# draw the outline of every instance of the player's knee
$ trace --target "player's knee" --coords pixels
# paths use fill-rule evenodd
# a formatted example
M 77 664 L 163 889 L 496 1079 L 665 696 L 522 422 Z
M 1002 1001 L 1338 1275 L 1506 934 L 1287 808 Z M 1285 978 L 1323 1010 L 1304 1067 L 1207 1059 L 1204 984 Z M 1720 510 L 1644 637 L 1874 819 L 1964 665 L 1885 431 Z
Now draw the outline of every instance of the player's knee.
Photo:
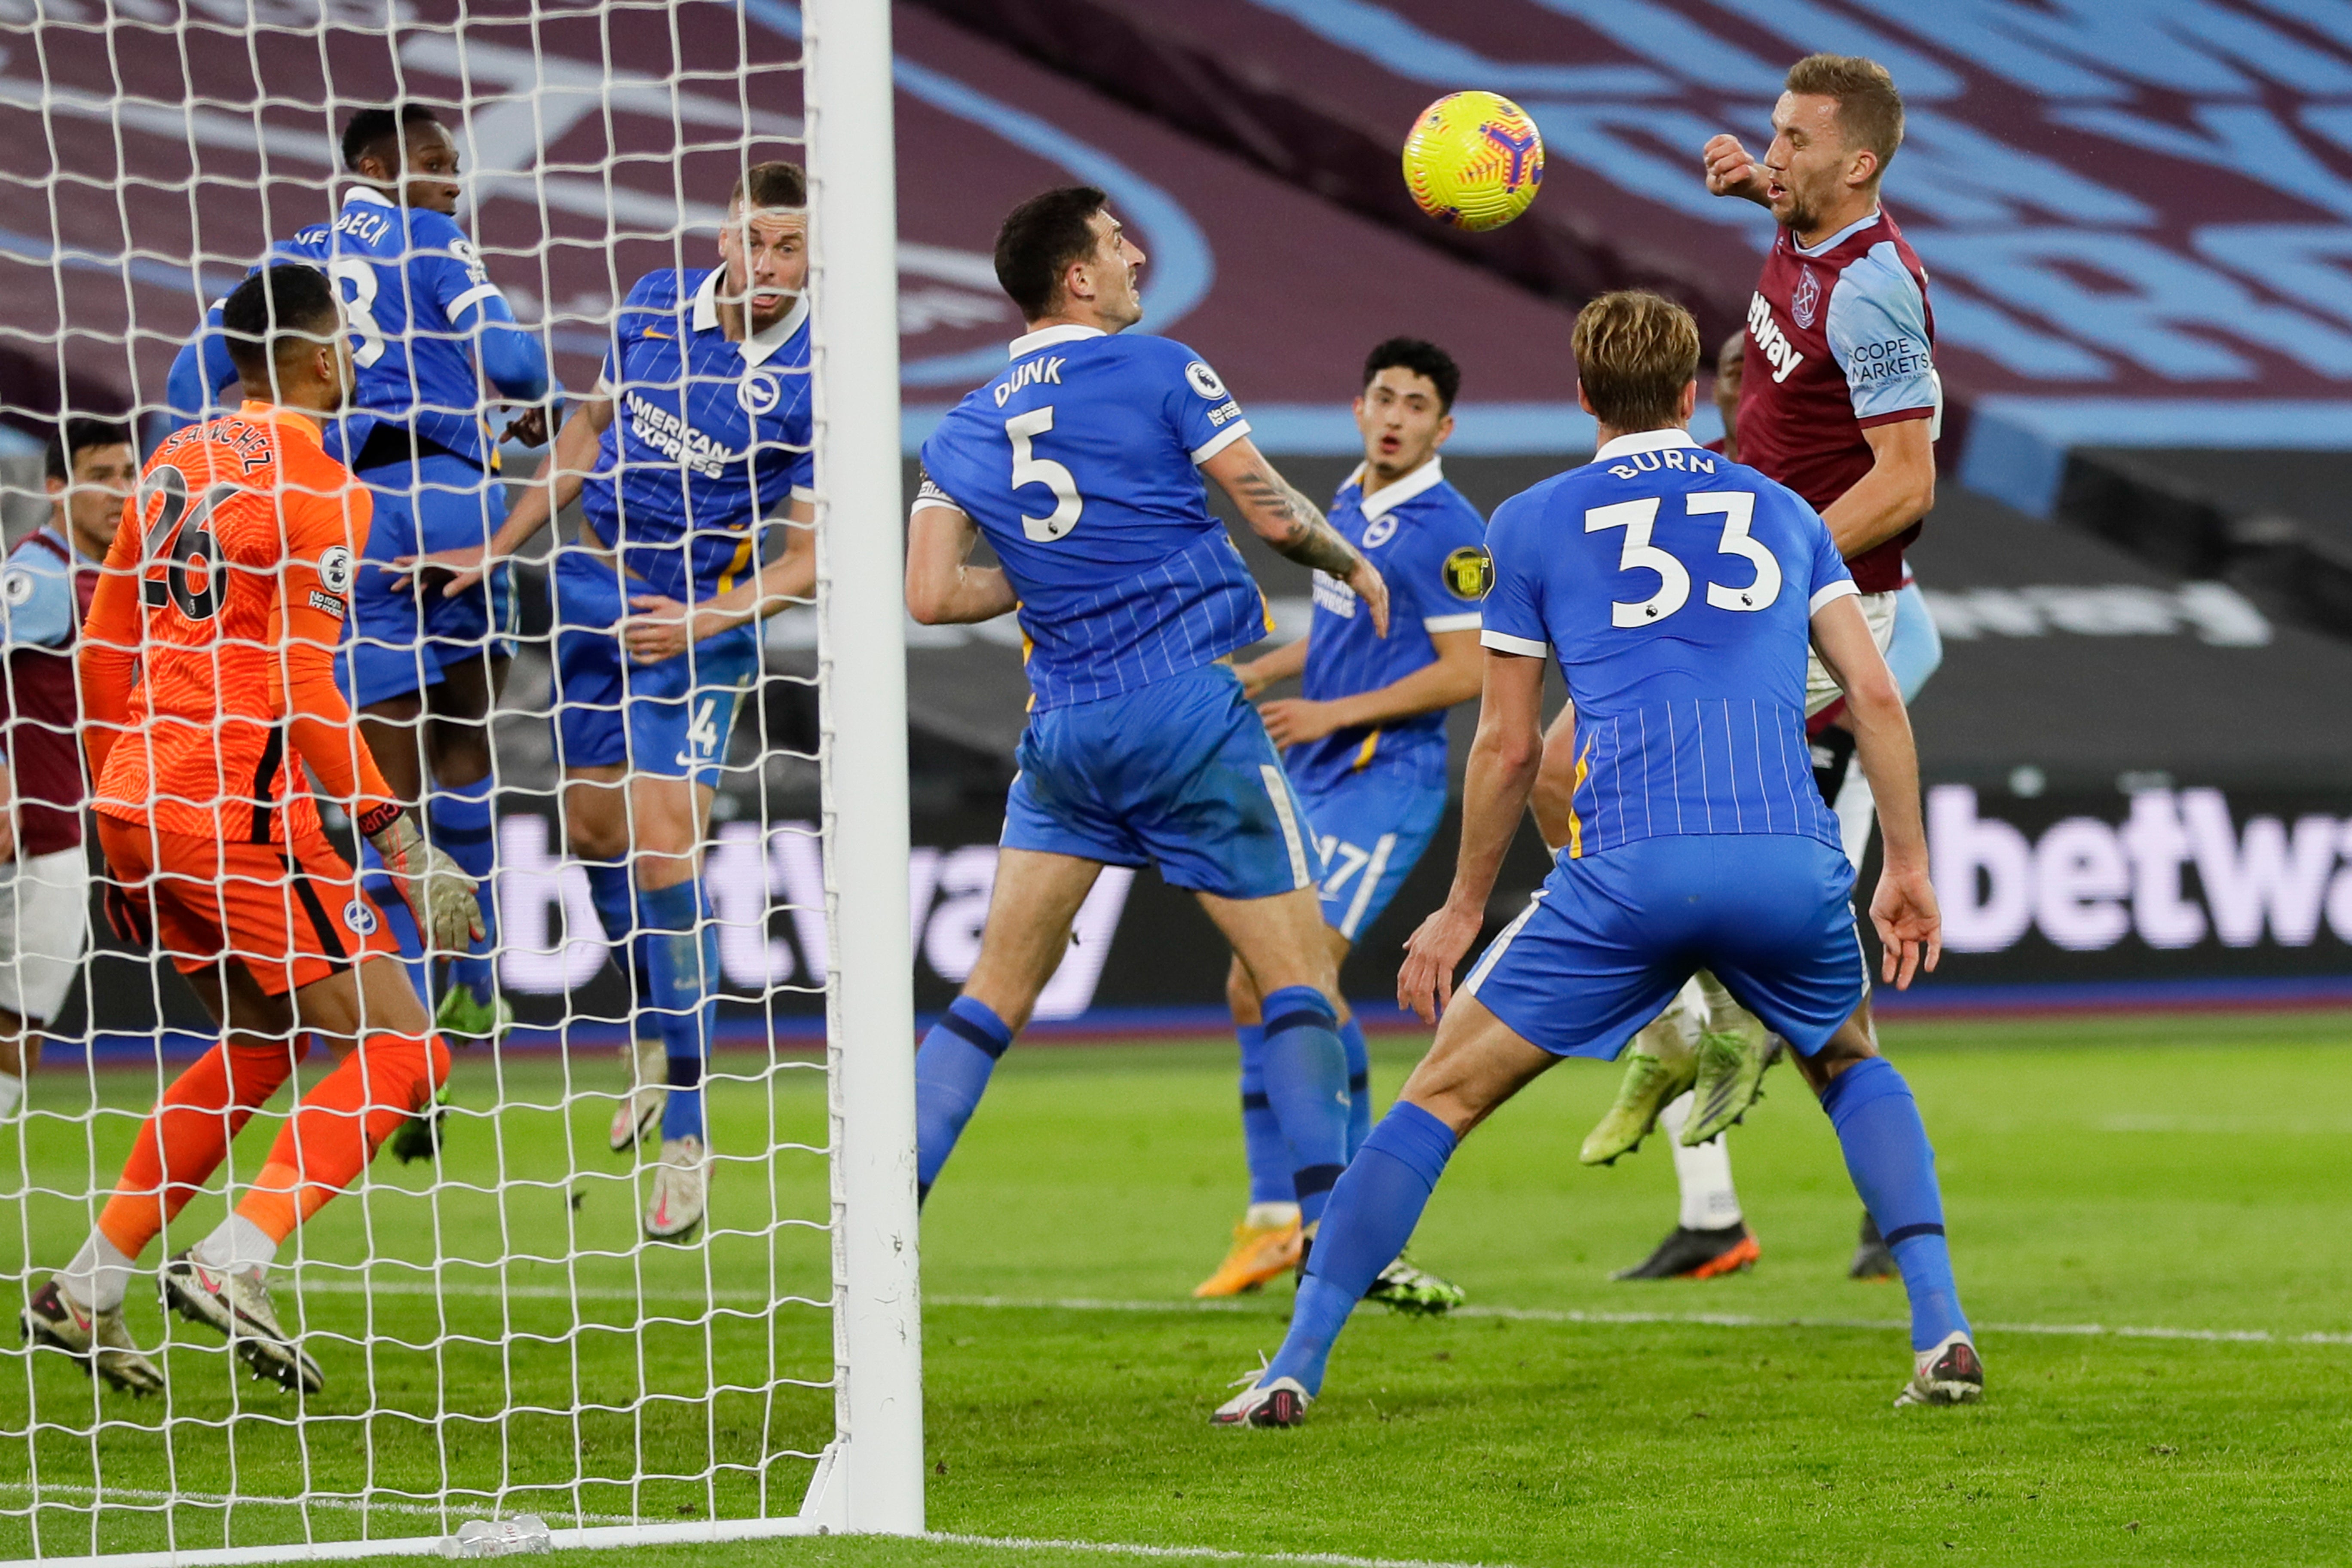
M 1840 1027 L 1824 1046 L 1811 1056 L 1797 1055 L 1799 1068 L 1818 1098 L 1837 1076 L 1862 1061 L 1878 1055 L 1871 1032 L 1859 1014 Z

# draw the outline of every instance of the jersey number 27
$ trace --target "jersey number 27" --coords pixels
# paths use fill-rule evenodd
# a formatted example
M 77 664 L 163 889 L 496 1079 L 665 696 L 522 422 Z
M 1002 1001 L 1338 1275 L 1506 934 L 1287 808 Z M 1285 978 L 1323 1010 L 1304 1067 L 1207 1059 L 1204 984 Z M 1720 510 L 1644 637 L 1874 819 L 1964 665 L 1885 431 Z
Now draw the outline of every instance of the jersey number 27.
M 1682 609 L 1689 598 L 1693 579 L 1679 558 L 1650 542 L 1662 500 L 1654 497 L 1590 509 L 1585 515 L 1585 532 L 1591 533 L 1622 527 L 1626 531 L 1619 565 L 1622 572 L 1648 571 L 1659 575 L 1659 589 L 1646 600 L 1612 602 L 1612 625 L 1622 629 L 1654 624 Z M 1745 586 L 1733 587 L 1709 581 L 1706 599 L 1712 607 L 1740 613 L 1760 611 L 1776 602 L 1783 584 L 1782 568 L 1769 548 L 1750 536 L 1755 498 L 1749 491 L 1688 493 L 1685 511 L 1691 516 L 1721 515 L 1725 519 L 1717 553 L 1742 557 L 1753 564 L 1753 580 Z

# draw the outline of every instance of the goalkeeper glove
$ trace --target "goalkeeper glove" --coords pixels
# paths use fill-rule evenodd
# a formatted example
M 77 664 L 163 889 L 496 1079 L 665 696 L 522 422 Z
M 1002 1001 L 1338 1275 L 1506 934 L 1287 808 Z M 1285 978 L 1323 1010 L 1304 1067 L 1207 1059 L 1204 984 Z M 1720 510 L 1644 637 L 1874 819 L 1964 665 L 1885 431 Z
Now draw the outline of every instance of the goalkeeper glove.
M 432 949 L 461 952 L 486 934 L 473 881 L 446 853 L 428 843 L 410 813 L 387 805 L 362 817 L 360 826 L 410 911 L 418 931 Z

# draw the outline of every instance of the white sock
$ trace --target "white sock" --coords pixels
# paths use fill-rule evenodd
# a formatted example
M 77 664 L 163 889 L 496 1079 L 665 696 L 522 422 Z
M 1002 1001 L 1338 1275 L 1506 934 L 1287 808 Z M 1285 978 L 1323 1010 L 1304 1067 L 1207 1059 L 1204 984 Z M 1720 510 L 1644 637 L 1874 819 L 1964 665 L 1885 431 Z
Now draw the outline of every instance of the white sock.
M 1294 1202 L 1251 1203 L 1245 1214 L 1245 1224 L 1254 1228 L 1276 1228 L 1297 1224 L 1300 1218 L 1299 1205 Z
M 23 1097 L 25 1085 L 22 1077 L 0 1071 L 0 1121 L 4 1121 L 13 1114 Z
M 95 1230 L 71 1261 L 57 1277 L 63 1289 L 98 1311 L 120 1309 L 126 1298 L 129 1282 L 135 1270 L 135 1261 L 120 1251 L 102 1233 Z
M 1684 1147 L 1679 1137 L 1695 1106 L 1695 1094 L 1687 1091 L 1661 1111 L 1660 1125 L 1673 1157 L 1680 1196 L 1679 1226 L 1692 1229 L 1719 1229 L 1741 1222 L 1743 1215 L 1733 1184 L 1726 1141 L 1721 1135 L 1696 1148 Z
M 209 1268 L 223 1271 L 257 1271 L 267 1269 L 274 1261 L 278 1246 L 258 1226 L 234 1212 L 192 1250 L 195 1259 Z

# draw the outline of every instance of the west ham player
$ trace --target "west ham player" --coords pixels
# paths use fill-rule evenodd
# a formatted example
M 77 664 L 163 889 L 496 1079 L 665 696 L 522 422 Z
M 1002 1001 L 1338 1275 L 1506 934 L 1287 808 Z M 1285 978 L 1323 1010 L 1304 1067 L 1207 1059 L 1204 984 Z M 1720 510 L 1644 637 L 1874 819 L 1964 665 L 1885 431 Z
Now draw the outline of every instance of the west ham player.
M 1727 427 L 1743 461 L 1795 490 L 1821 511 L 1853 567 L 1865 616 L 1883 652 L 1891 652 L 1906 573 L 1902 555 L 1934 500 L 1933 442 L 1941 405 L 1924 270 L 1879 199 L 1880 182 L 1903 137 L 1903 103 L 1886 70 L 1866 59 L 1817 54 L 1795 64 L 1773 115 L 1774 140 L 1759 165 L 1729 134 L 1712 139 L 1702 154 L 1709 191 L 1766 205 L 1781 225 L 1750 305 L 1737 416 Z M 1676 1138 L 1685 1203 L 1677 1228 L 1624 1278 L 1705 1277 L 1752 1263 L 1759 1247 L 1739 1215 L 1721 1147 L 1682 1154 Z M 1611 1160 L 1637 1142 L 1656 1119 L 1674 1128 L 1688 1066 L 1675 1061 L 1674 1020 L 1635 1049 L 1616 1104 L 1587 1143 L 1588 1161 Z M 1846 843 L 1857 863 L 1868 842 L 1870 809 L 1866 784 L 1844 791 L 1853 736 L 1834 721 L 1838 691 L 1817 663 L 1806 690 L 1822 792 L 1840 811 Z M 1717 992 L 1699 1026 L 1703 1037 L 1754 1037 L 1757 1027 Z M 1891 1261 L 1869 1238 L 1868 1226 L 1854 1272 L 1891 1271 Z M 1934 662 L 1911 659 L 1907 700 Z M 1926 607 L 1914 592 L 1912 643 L 1916 647 Z
M 121 1308 L 141 1251 L 222 1163 L 234 1133 L 291 1075 L 311 1036 L 329 1040 L 344 1059 L 302 1095 L 235 1212 L 162 1272 L 166 1305 L 223 1333 L 257 1374 L 309 1394 L 323 1385 L 320 1366 L 276 1320 L 265 1275 L 290 1233 L 358 1177 L 387 1135 L 435 1096 L 449 1055 L 401 967 L 381 914 L 324 833 L 306 768 L 374 847 L 420 930 L 446 948 L 482 934 L 471 882 L 390 794 L 333 675 L 354 573 L 370 525 L 370 493 L 322 449 L 323 429 L 348 402 L 353 372 L 334 287 L 320 271 L 280 263 L 248 279 L 224 301 L 221 323 L 250 397 L 234 413 L 183 428 L 156 450 L 114 536 L 78 652 L 100 840 L 110 868 L 109 917 L 127 941 L 169 954 L 223 1029 L 222 1040 L 165 1089 L 84 1247 L 27 1302 L 25 1336 L 73 1354 L 107 1384 L 135 1393 L 161 1391 L 163 1377 L 128 1336 Z
M 704 1218 L 709 1153 L 700 1085 L 717 1009 L 718 936 L 700 882 L 701 852 L 736 714 L 760 668 L 758 621 L 808 595 L 814 582 L 804 175 L 792 163 L 751 166 L 733 190 L 718 237 L 718 268 L 656 270 L 635 282 L 621 307 L 600 384 L 571 414 L 540 474 L 490 543 L 487 561 L 502 563 L 576 497 L 584 515 L 581 539 L 560 549 L 551 582 L 557 622 L 555 715 L 570 848 L 585 864 L 599 916 L 660 1036 L 661 1067 L 639 1059 L 612 1128 L 616 1153 L 659 1131 L 660 1150 L 644 1222 L 648 1237 L 683 1238 Z M 398 564 L 453 571 L 447 592 L 469 592 L 487 559 L 478 548 Z
M 1316 574 L 1310 635 L 1234 669 L 1251 697 L 1275 681 L 1303 675 L 1303 695 L 1262 703 L 1260 712 L 1314 824 L 1326 871 L 1319 887 L 1327 939 L 1337 964 L 1384 910 L 1437 830 L 1447 795 L 1445 711 L 1477 694 L 1483 660 L 1475 644 L 1486 572 L 1483 517 L 1444 477 L 1438 451 L 1451 434 L 1460 370 L 1440 347 L 1399 337 L 1371 350 L 1353 406 L 1365 458 L 1335 496 L 1328 521 L 1378 567 L 1391 595 L 1392 635 L 1378 637 L 1350 590 L 1327 574 Z M 1251 1201 L 1224 1263 L 1193 1295 L 1220 1298 L 1253 1289 L 1295 1266 L 1308 1239 L 1300 1220 L 1288 1152 L 1264 1088 L 1262 1000 L 1245 965 L 1234 960 L 1226 987 L 1241 1048 L 1241 1092 Z M 1444 1311 L 1462 1300 L 1460 1289 L 1401 1259 L 1376 1280 L 1372 1295 L 1399 1310 Z M 1371 1124 L 1368 1057 L 1361 1026 L 1340 1000 L 1340 1037 L 1347 1053 L 1350 1102 L 1347 1152 L 1351 1158 Z
M 0 572 L 0 651 L 5 651 L 5 673 L 0 680 L 0 1120 L 12 1115 L 24 1094 L 25 1078 L 38 1062 L 45 1029 L 61 1012 L 87 948 L 89 878 L 81 826 L 85 793 L 74 663 L 75 643 L 118 521 L 138 479 L 139 462 L 128 426 L 79 416 L 63 421 L 47 456 L 47 482 L 53 508 L 48 524 L 21 540 Z
M 1983 1376 L 1951 1277 L 1932 1154 L 1909 1087 L 1872 1043 L 1849 861 L 1803 763 L 1808 639 L 1852 703 L 1862 760 L 1885 812 L 1885 867 L 1870 910 L 1885 945 L 1885 975 L 1900 986 L 1937 961 L 1939 935 L 1907 720 L 1830 530 L 1789 489 L 1698 447 L 1683 430 L 1696 404 L 1696 326 L 1679 306 L 1640 293 L 1601 296 L 1580 312 L 1574 334 L 1580 400 L 1600 423 L 1597 458 L 1505 503 L 1489 525 L 1496 583 L 1483 608 L 1487 665 L 1478 733 L 1468 766 L 1461 855 L 1449 900 L 1414 933 L 1399 982 L 1399 1000 L 1442 1022 L 1431 1050 L 1336 1188 L 1281 1350 L 1251 1386 L 1215 1413 L 1218 1425 L 1291 1426 L 1319 1391 L 1329 1349 L 1360 1296 L 1408 1238 L 1460 1138 L 1563 1056 L 1613 1058 L 1702 963 L 1793 1046 L 1837 1132 L 1852 1177 L 1895 1245 L 1912 1302 L 1913 1371 L 1895 1403 L 1953 1403 L 1979 1397 Z M 1538 769 L 1544 660 L 1556 657 L 1577 708 L 1579 779 L 1567 850 L 1525 913 L 1495 940 L 1454 994 L 1452 976 L 1481 930 L 1487 898 Z
M 488 716 L 509 660 L 513 603 L 504 571 L 467 593 L 420 598 L 387 569 L 396 557 L 484 543 L 505 513 L 505 491 L 484 406 L 483 381 L 505 400 L 536 405 L 551 392 L 549 365 L 536 338 L 521 328 L 455 217 L 461 194 L 458 152 L 448 132 L 424 105 L 361 110 L 346 126 L 340 150 L 352 182 L 333 221 L 306 226 L 269 254 L 320 268 L 341 286 L 358 378 L 353 407 L 329 426 L 324 447 L 374 492 L 374 523 L 351 593 L 352 627 L 338 673 L 385 778 L 402 801 L 425 800 L 430 836 L 484 886 L 484 915 L 494 857 Z M 501 1032 L 512 1013 L 495 989 L 493 917 L 482 941 L 453 959 L 436 1024 L 453 1035 L 487 1038 Z M 172 402 L 184 419 L 194 419 L 236 376 L 219 335 L 217 307 L 205 334 L 182 352 L 169 382 Z M 545 440 L 546 411 L 535 405 L 511 424 L 509 434 L 533 446 Z M 411 958 L 423 957 L 403 921 L 395 930 Z
M 995 270 L 1029 329 L 1011 345 L 1011 365 L 954 408 L 922 447 L 926 477 L 909 523 L 908 609 L 925 624 L 981 622 L 1016 609 L 1031 650 L 1032 717 L 1020 744 L 982 952 L 960 995 L 922 1042 L 918 1058 L 919 1191 L 928 1192 L 1068 943 L 1073 920 L 1104 865 L 1156 865 L 1169 883 L 1192 889 L 1246 968 L 1264 1011 L 1264 1086 L 1289 1152 L 1292 1191 L 1311 1226 L 1347 1160 L 1347 1059 L 1337 1033 L 1337 971 L 1315 884 L 1320 858 L 1304 807 L 1259 717 L 1224 658 L 1265 632 L 1264 603 L 1229 536 L 1207 509 L 1202 473 L 1223 488 L 1253 531 L 1284 554 L 1348 585 L 1377 637 L 1389 634 L 1389 594 L 1380 572 L 1257 454 L 1241 409 L 1210 367 L 1178 342 L 1125 331 L 1143 316 L 1136 276 L 1144 260 L 1093 187 L 1052 190 L 1015 208 L 999 230 Z M 983 533 L 1003 564 L 982 569 L 964 563 Z

